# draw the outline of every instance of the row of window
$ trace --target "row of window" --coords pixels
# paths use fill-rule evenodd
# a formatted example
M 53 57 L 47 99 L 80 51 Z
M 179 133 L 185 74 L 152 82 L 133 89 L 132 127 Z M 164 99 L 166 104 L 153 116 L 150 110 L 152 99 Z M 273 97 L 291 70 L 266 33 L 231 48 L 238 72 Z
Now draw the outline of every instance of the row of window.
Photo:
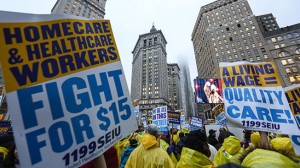
M 289 68 L 291 67 L 289 67 L 285 69 L 286 73 L 289 74 L 293 72 L 293 73 L 297 73 L 298 72 L 298 68 L 296 66 L 294 67 Z
M 293 55 L 288 51 L 282 51 L 278 53 L 278 57 L 285 57 Z M 295 54 L 300 54 L 300 48 L 298 48 L 295 50 Z
M 294 78 L 294 76 L 290 76 L 289 78 L 290 82 L 295 83 L 297 82 L 298 84 L 300 81 L 300 75 L 296 75 Z
M 295 33 L 288 33 L 286 37 L 290 39 L 293 38 L 295 38 L 300 37 L 300 34 L 297 32 L 293 32 Z M 283 41 L 283 37 L 281 36 L 277 36 L 279 37 L 275 37 L 271 38 L 271 41 L 275 43 L 276 42 L 278 42 Z

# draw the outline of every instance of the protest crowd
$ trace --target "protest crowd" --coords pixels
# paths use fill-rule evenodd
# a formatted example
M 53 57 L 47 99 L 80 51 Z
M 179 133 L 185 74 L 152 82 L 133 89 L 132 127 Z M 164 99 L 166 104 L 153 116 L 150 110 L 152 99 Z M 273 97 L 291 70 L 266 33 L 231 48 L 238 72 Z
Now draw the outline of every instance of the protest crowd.
M 81 166 L 81 168 L 95 168 L 99 167 L 116 168 L 132 168 L 147 167 L 154 168 L 159 167 L 170 168 L 175 167 L 182 168 L 189 167 L 193 168 L 233 167 L 296 167 L 300 167 L 300 157 L 295 154 L 291 141 L 287 135 L 273 134 L 269 134 L 268 138 L 270 145 L 268 148 L 263 146 L 261 141 L 259 132 L 244 130 L 244 139 L 240 141 L 234 134 L 224 127 L 220 128 L 218 138 L 215 134 L 216 130 L 210 129 L 208 137 L 204 128 L 191 131 L 184 128 L 180 130 L 172 127 L 167 135 L 161 135 L 157 125 L 151 123 L 145 127 L 141 125 L 136 131 L 120 141 L 110 148 L 102 155 L 95 159 Z M 18 167 L 18 156 L 12 136 L 1 137 L 0 151 L 1 155 L 1 167 Z

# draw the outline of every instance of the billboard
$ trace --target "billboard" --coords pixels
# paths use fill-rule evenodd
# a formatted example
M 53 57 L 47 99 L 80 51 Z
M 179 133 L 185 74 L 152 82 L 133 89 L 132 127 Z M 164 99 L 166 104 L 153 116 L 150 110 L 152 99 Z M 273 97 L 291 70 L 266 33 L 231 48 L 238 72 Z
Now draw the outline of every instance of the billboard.
M 195 102 L 198 103 L 223 103 L 223 99 L 222 97 L 223 95 L 222 90 L 222 86 L 221 79 L 212 79 L 200 78 L 196 78 L 195 80 L 194 78 L 195 96 Z
M 7 101 L 12 120 L 13 131 L 21 167 L 41 168 L 56 167 L 78 167 L 98 157 L 117 142 L 136 130 L 137 126 L 131 99 L 110 22 L 109 20 L 91 20 L 69 15 L 35 15 L 0 11 L 0 60 L 4 79 Z

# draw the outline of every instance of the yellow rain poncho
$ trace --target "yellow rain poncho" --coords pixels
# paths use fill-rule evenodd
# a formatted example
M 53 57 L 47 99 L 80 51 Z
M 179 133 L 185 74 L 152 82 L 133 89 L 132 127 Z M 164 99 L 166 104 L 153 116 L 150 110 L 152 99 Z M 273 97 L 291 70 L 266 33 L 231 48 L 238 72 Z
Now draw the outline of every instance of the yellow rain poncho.
M 172 161 L 167 152 L 162 149 L 158 147 L 158 143 L 155 136 L 154 136 L 147 133 L 142 137 L 141 138 L 141 145 L 134 150 L 131 154 L 124 168 L 174 168 L 175 166 Z
M 117 151 L 119 164 L 120 164 L 121 159 L 121 155 L 124 151 L 124 149 L 130 145 L 129 141 L 126 137 L 126 139 L 124 139 L 120 141 L 115 144 L 115 147 Z
M 231 162 L 239 164 L 239 162 L 237 158 L 238 154 L 240 154 L 243 150 L 243 148 L 241 148 L 240 142 L 238 138 L 234 136 L 229 136 L 229 137 L 225 139 L 223 143 L 221 148 L 219 149 L 214 158 L 213 162 L 215 167 Z
M 4 147 L 0 147 L 0 153 L 2 153 L 4 158 L 5 158 L 9 151 L 8 149 Z
M 297 154 L 295 154 L 294 149 L 291 142 L 290 138 L 284 137 L 277 137 L 279 138 L 275 138 L 270 141 L 271 146 L 277 151 L 284 151 L 287 155 L 291 157 L 295 157 L 299 158 L 300 157 L 295 155 Z
M 244 166 L 248 168 L 298 168 L 299 166 L 294 161 L 287 157 L 277 152 L 272 151 L 268 150 L 260 149 L 256 149 L 246 156 L 241 165 Z
M 253 145 L 259 147 L 263 146 L 262 145 L 260 137 L 259 132 L 255 132 L 251 134 L 250 140 L 252 144 Z
M 180 160 L 179 161 L 177 164 L 176 168 L 212 168 L 213 166 L 213 165 L 212 161 L 203 154 L 197 151 L 184 147 L 183 147 Z
M 160 148 L 161 148 L 165 151 L 167 152 L 168 147 L 169 149 L 169 145 L 165 140 L 161 139 L 160 139 Z M 176 165 L 178 161 L 177 160 L 177 159 L 174 154 L 174 152 L 173 152 L 170 154 L 169 155 L 174 164 Z

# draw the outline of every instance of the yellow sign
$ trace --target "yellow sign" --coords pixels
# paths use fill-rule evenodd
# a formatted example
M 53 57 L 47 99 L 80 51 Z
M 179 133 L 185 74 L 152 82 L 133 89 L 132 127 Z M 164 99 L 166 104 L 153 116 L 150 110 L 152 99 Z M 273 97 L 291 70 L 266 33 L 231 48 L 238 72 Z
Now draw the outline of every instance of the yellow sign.
M 58 21 L 46 21 L 33 24 L 29 23 L 10 23 L 0 24 L 0 38 L 5 40 L 0 41 L 1 51 L 1 62 L 5 81 L 7 87 L 6 89 L 7 93 L 23 88 L 68 75 L 107 64 L 119 61 L 120 60 L 110 24 L 108 20 L 98 21 L 100 20 L 84 20 L 67 19 Z

